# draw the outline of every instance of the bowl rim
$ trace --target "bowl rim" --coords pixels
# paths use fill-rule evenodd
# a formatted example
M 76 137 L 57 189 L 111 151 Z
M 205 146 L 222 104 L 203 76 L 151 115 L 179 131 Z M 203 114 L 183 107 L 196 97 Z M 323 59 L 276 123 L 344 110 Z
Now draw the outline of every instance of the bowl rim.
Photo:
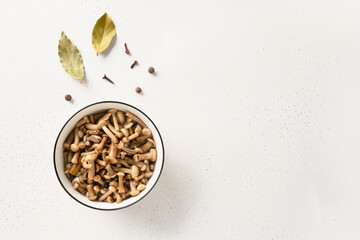
M 118 101 L 100 101 L 88 105 L 82 108 L 76 112 L 68 119 L 60 130 L 57 136 L 54 147 L 53 154 L 53 161 L 55 173 L 60 184 L 67 194 L 79 203 L 83 205 L 92 209 L 100 210 L 105 211 L 110 211 L 123 209 L 131 206 L 137 203 L 143 199 L 150 193 L 157 183 L 161 175 L 164 165 L 165 157 L 165 153 L 163 140 L 159 131 L 156 125 L 155 124 L 148 115 L 147 115 L 142 111 L 136 107 L 130 104 Z M 160 171 L 158 176 L 154 183 L 148 192 L 143 196 L 136 201 L 128 205 L 122 207 L 107 209 L 99 208 L 88 205 L 87 204 L 82 202 L 75 197 L 71 194 L 68 191 L 65 187 L 60 179 L 56 166 L 55 156 L 56 154 L 56 149 L 58 141 L 59 138 L 63 130 L 70 120 L 83 110 L 94 105 L 100 104 L 104 104 L 102 103 L 115 103 L 122 104 L 135 109 L 145 116 L 151 122 L 155 128 L 159 136 L 161 143 L 163 156 L 162 159 L 162 163 Z

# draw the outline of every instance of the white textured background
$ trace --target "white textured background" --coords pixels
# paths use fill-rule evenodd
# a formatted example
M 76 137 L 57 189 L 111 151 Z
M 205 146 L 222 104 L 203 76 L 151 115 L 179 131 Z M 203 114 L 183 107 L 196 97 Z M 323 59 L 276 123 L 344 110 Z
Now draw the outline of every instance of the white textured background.
M 356 0 L 273 0 L 226 0 L 98 1 L 39 1 L 0 1 L 0 102 L 1 106 L 0 169 L 0 239 L 158 239 L 360 239 L 360 2 Z M 152 192 L 143 200 L 130 208 L 113 212 L 102 212 L 86 208 L 69 197 L 60 186 L 54 173 L 52 156 L 55 139 L 64 122 L 75 112 L 86 105 L 103 100 L 115 100 L 127 102 L 141 109 L 153 119 L 163 136 L 166 150 L 166 159 L 162 177 Z M 58 60 L 57 45 L 62 30 L 78 47 L 84 59 L 86 79 L 82 85 L 64 73 Z M 109 51 L 97 57 L 91 46 L 91 32 L 96 20 L 106 11 L 113 18 L 117 29 L 117 36 Z M 123 42 L 128 43 L 133 56 L 124 55 Z M 153 77 L 145 70 L 151 65 L 156 68 L 158 75 Z M 100 78 L 105 72 L 117 85 L 112 85 Z M 143 87 L 144 95 L 138 95 L 133 91 L 136 86 Z M 69 92 L 73 97 L 73 103 L 66 102 L 63 96 Z M 135 58 L 141 64 L 131 70 L 129 66 Z

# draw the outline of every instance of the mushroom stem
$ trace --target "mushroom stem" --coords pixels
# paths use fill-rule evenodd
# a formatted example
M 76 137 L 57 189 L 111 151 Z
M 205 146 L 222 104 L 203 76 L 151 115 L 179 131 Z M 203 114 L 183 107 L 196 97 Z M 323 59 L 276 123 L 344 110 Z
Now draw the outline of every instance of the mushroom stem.
M 136 165 L 136 166 L 141 168 L 146 165 L 146 164 L 142 162 L 138 162 L 133 160 L 130 158 L 126 157 L 124 161 L 129 164 Z
M 91 151 L 95 149 L 100 145 L 96 143 L 92 145 L 88 148 L 88 151 Z M 96 151 L 95 150 L 95 152 L 96 152 Z
M 110 164 L 106 164 L 108 165 L 104 168 L 107 170 L 108 176 L 112 176 L 116 174 L 113 170 Z
M 106 158 L 106 160 L 109 160 L 111 164 L 115 164 L 117 160 L 116 161 L 117 150 L 118 152 L 117 144 L 116 144 L 112 142 L 110 145 L 109 155 Z
M 106 122 L 102 121 L 104 122 L 100 123 L 99 124 L 105 133 L 105 134 L 109 135 L 107 136 L 113 141 L 111 142 L 118 143 L 118 140 L 112 132 L 105 126 L 106 124 Z
M 74 141 L 72 145 L 71 143 L 70 149 L 71 147 L 71 151 L 75 152 L 79 151 L 79 147 L 78 145 L 79 141 L 78 128 L 75 128 L 74 137 Z
M 91 152 L 83 152 L 79 155 L 83 156 L 90 155 L 90 154 L 94 154 L 97 152 L 93 151 L 89 151 Z
M 118 189 L 119 193 L 125 193 L 124 185 L 123 182 L 123 178 L 125 174 L 123 172 L 119 172 L 117 173 L 118 177 Z
M 118 144 L 118 148 L 124 151 L 129 154 L 133 155 L 137 153 L 137 151 L 129 148 L 125 146 L 123 142 L 121 142 Z
M 105 199 L 113 193 L 111 192 L 113 191 L 109 190 L 99 198 L 98 201 L 100 201 L 100 202 L 105 200 Z
M 80 155 L 80 151 L 77 151 L 73 156 L 71 160 L 71 162 L 75 164 L 78 163 L 79 155 Z
M 130 184 L 130 190 L 131 188 L 130 195 L 133 196 L 137 196 L 140 192 L 138 189 L 137 191 L 136 184 L 134 181 L 131 181 Z
M 111 113 L 107 113 L 101 117 L 98 121 L 98 123 L 100 123 L 104 121 L 104 122 L 108 120 L 112 114 Z
M 142 146 L 136 149 L 140 150 L 138 151 L 142 153 L 143 153 L 148 151 L 151 147 L 155 147 L 155 143 L 152 139 L 148 139 L 148 141 Z
M 156 161 L 157 155 L 156 150 L 154 149 L 150 149 L 150 152 L 143 154 L 135 154 L 134 157 L 133 157 L 135 161 L 147 160 Z
M 152 174 L 153 174 L 150 170 L 149 166 L 149 162 L 147 160 L 143 161 L 146 163 L 146 167 L 144 175 L 145 178 L 151 178 Z
M 143 173 L 137 177 L 134 178 L 134 179 L 136 182 L 144 178 L 144 174 Z
M 68 151 L 64 151 L 63 154 L 64 160 L 64 164 L 68 163 L 67 162 L 67 160 L 69 152 Z
M 124 136 L 123 133 L 119 132 L 119 130 L 117 130 L 109 123 L 107 123 L 107 127 L 109 128 L 112 133 L 116 135 L 116 137 L 120 138 Z
M 94 187 L 93 184 L 88 184 L 90 185 L 86 185 L 88 186 L 86 187 L 88 191 L 88 196 L 89 200 L 93 201 L 96 200 L 97 196 L 94 191 Z
M 104 135 L 101 141 L 95 150 L 95 152 L 99 154 L 101 152 L 102 152 L 104 145 L 107 139 L 107 137 L 108 136 Z
M 68 150 L 70 149 L 71 142 L 74 140 L 74 131 L 72 131 L 68 136 L 64 144 L 63 145 L 64 148 Z
M 139 135 L 139 133 L 135 133 L 131 135 L 128 137 L 128 140 L 130 141 L 138 137 Z
M 67 162 L 70 163 L 74 154 L 72 151 L 69 151 L 68 155 L 67 156 Z
M 107 162 L 97 159 L 96 162 L 98 164 L 101 166 L 104 166 L 104 168 L 107 164 Z
M 103 111 L 101 112 L 100 112 L 93 114 L 94 122 L 98 121 L 98 119 L 100 119 L 106 112 L 107 111 Z
M 122 199 L 119 193 L 117 192 L 115 187 L 112 186 L 108 188 L 114 193 L 114 194 L 116 198 L 116 203 L 120 203 L 122 200 Z
M 94 178 L 95 183 L 96 182 L 102 186 L 106 185 L 105 184 L 105 183 L 102 179 L 100 175 L 96 175 Z
M 131 174 L 132 173 L 131 169 L 125 168 L 118 168 L 120 172 L 121 171 L 125 173 Z
M 119 127 L 116 116 L 117 110 L 115 109 L 111 109 L 107 112 L 111 113 L 112 119 L 114 126 L 115 130 L 118 131 L 119 131 L 120 128 Z
M 84 123 L 89 123 L 90 121 L 88 117 L 89 116 L 84 116 L 81 120 L 76 123 L 76 127 L 81 127 L 79 126 L 86 124 Z
M 90 123 L 95 123 L 95 122 L 93 114 L 90 114 L 89 117 Z
M 88 178 L 89 180 L 93 180 L 95 175 L 95 165 L 94 160 L 92 160 L 91 165 L 91 167 L 88 173 Z
M 137 117 L 131 113 L 129 112 L 128 111 L 125 115 L 130 118 L 137 122 L 139 124 L 144 128 L 145 128 L 147 127 L 145 123 Z

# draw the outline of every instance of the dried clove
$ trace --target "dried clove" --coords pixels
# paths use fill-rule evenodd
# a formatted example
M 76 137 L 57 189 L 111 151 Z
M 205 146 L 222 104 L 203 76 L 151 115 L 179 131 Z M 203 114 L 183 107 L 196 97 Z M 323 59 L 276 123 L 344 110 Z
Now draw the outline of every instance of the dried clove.
M 68 95 L 65 95 L 65 100 L 67 101 L 71 101 L 72 98 L 70 94 L 66 94 Z
M 131 69 L 134 68 L 135 65 L 138 65 L 138 61 L 135 60 L 134 62 L 130 67 Z
M 148 71 L 150 74 L 154 73 L 155 69 L 153 67 L 149 67 Z
M 104 74 L 103 79 L 104 79 L 108 81 L 113 84 L 115 83 L 105 75 L 107 74 Z
M 129 55 L 130 53 L 129 49 L 128 48 L 126 43 L 124 44 L 125 48 L 125 53 Z
M 142 89 L 140 87 L 136 87 L 135 91 L 137 92 L 135 93 L 141 93 Z

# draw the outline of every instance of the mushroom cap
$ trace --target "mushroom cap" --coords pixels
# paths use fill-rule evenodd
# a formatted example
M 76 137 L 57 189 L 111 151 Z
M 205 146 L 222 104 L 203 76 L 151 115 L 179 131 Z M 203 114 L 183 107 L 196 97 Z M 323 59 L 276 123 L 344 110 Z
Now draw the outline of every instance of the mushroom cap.
M 116 177 L 116 172 L 115 174 L 111 176 L 108 175 L 104 175 L 104 178 L 107 180 L 109 180 Z
M 156 150 L 152 148 L 151 150 L 150 148 L 151 158 L 150 160 L 155 161 L 157 158 L 157 154 Z
M 93 185 L 91 184 L 87 185 L 86 187 L 89 192 L 93 189 Z
M 133 178 L 137 177 L 139 174 L 139 170 L 137 166 L 133 165 L 132 164 L 131 169 L 132 173 L 131 171 L 132 178 Z
M 86 145 L 85 144 L 84 142 L 80 142 L 78 145 L 78 146 L 80 149 L 84 149 Z
M 101 176 L 99 175 L 97 175 L 94 177 L 94 181 L 100 181 L 101 180 Z
M 87 169 L 90 169 L 92 166 L 92 164 L 87 162 L 88 161 L 84 161 L 82 164 L 83 167 Z
M 142 131 L 142 129 L 140 125 L 138 124 L 135 128 L 135 132 L 140 134 Z
M 117 149 L 122 149 L 124 146 L 124 142 L 120 141 L 117 146 L 119 148 Z
M 135 154 L 133 157 L 133 158 L 135 161 L 139 161 L 139 154 Z
M 91 123 L 86 123 L 85 126 L 88 130 L 99 130 L 99 129 L 98 125 Z
M 63 143 L 64 150 L 65 149 L 70 149 L 70 145 L 67 143 Z
M 117 115 L 118 121 L 121 123 L 119 124 L 123 124 L 125 121 L 125 114 L 121 111 L 117 111 Z
M 151 130 L 147 128 L 143 128 L 142 131 L 143 135 L 147 136 L 151 135 Z
M 98 154 L 94 153 L 93 154 L 89 154 L 85 156 L 85 161 L 93 161 L 97 159 Z
M 93 201 L 97 199 L 97 195 L 96 195 L 89 197 L 89 200 Z
M 119 176 L 125 176 L 125 173 L 120 171 L 116 174 Z
M 116 188 L 114 186 L 110 186 L 109 189 L 110 191 L 115 192 L 116 192 Z
M 134 149 L 137 153 L 143 153 L 143 150 L 140 148 L 138 147 Z
M 146 164 L 144 164 L 141 168 L 140 170 L 143 171 L 147 170 L 146 169 Z
M 156 144 L 154 140 L 149 138 L 150 139 L 147 139 L 149 143 L 150 141 L 155 148 L 156 146 Z
M 107 125 L 107 124 L 106 120 L 99 120 L 98 125 L 99 128 L 101 128 L 106 125 Z
M 75 152 L 79 151 L 79 146 L 76 144 L 71 144 L 70 148 L 71 150 L 71 151 Z
M 128 135 L 129 137 L 129 131 L 127 129 L 123 128 L 119 130 L 127 137 Z
M 137 186 L 137 190 L 142 191 L 146 188 L 146 185 L 142 184 L 140 184 Z
M 99 192 L 101 189 L 99 185 L 95 185 L 94 187 L 94 191 Z
M 132 190 L 131 192 L 130 190 L 130 195 L 134 197 L 138 195 L 140 192 L 139 190 Z
M 112 109 L 114 108 L 110 109 L 107 111 L 110 113 L 116 113 L 117 111 L 117 109 Z

